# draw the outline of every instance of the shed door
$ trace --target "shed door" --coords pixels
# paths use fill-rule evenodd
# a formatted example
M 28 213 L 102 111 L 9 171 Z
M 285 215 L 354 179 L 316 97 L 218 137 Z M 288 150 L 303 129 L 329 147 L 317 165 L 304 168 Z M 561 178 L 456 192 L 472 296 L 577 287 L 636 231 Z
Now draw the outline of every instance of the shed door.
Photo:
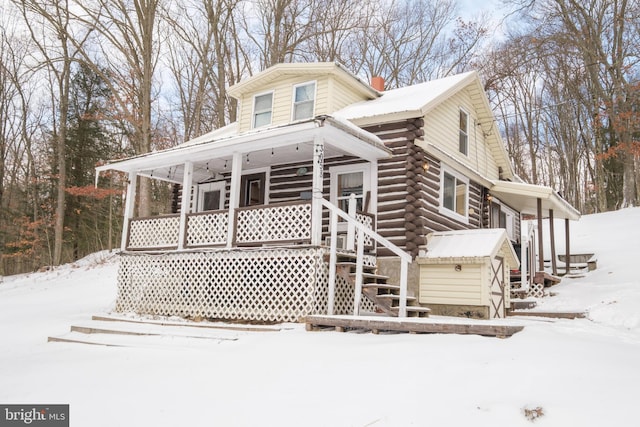
M 501 257 L 496 257 L 492 259 L 490 298 L 490 305 L 489 309 L 490 313 L 490 318 L 501 318 L 505 317 L 505 282 L 504 259 Z

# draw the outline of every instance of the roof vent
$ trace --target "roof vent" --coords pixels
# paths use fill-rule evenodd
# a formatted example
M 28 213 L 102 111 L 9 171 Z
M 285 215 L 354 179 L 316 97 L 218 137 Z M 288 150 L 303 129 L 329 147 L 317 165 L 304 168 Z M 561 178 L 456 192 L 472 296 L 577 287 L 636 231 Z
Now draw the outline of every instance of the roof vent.
M 384 91 L 385 82 L 383 77 L 377 76 L 371 77 L 371 81 L 370 85 L 375 89 L 380 92 Z

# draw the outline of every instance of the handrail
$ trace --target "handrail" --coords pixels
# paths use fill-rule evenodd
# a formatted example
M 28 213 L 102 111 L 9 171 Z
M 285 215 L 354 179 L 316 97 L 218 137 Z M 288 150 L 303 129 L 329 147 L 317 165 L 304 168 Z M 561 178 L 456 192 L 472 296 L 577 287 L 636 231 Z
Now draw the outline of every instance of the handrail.
M 359 311 L 359 304 L 362 287 L 362 280 L 364 237 L 365 234 L 390 250 L 401 258 L 400 287 L 399 317 L 406 317 L 407 284 L 408 266 L 412 259 L 411 255 L 407 253 L 391 242 L 376 232 L 367 228 L 353 217 L 325 199 L 320 197 L 321 204 L 328 209 L 331 213 L 330 265 L 329 278 L 328 315 L 332 315 L 334 310 L 335 292 L 335 279 L 337 256 L 337 217 L 340 217 L 348 222 L 349 225 L 355 227 L 359 236 L 356 261 L 356 286 L 354 298 L 354 315 L 358 315 Z

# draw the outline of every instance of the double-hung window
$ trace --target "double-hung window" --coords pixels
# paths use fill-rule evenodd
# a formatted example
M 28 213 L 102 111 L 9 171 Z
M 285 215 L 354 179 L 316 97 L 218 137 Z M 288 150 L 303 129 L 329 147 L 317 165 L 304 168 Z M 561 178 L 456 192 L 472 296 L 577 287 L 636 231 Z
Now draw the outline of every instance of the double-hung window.
M 370 189 L 370 170 L 368 164 L 359 164 L 353 165 L 338 166 L 330 168 L 331 182 L 331 201 L 344 211 L 348 212 L 351 194 L 355 195 L 356 211 L 363 211 L 365 207 L 365 200 L 367 193 Z
M 252 127 L 256 128 L 269 125 L 271 124 L 272 117 L 273 99 L 273 93 L 272 92 L 263 94 L 254 97 L 253 119 L 252 123 Z
M 464 110 L 460 109 L 459 112 L 459 152 L 467 156 L 468 152 L 468 128 L 469 116 Z
M 293 121 L 308 119 L 313 117 L 314 113 L 314 109 L 316 86 L 315 82 L 309 82 L 307 83 L 301 84 L 294 87 L 293 100 L 293 106 L 292 117 Z
M 443 168 L 442 176 L 441 195 L 441 213 L 464 222 L 468 222 L 468 203 L 469 185 L 467 179 L 455 173 L 449 171 Z

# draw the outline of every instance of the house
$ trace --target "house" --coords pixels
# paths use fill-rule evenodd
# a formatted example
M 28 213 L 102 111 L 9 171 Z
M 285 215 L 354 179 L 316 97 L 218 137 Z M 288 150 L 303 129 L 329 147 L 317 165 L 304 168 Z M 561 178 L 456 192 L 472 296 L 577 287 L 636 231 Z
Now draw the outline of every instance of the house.
M 430 248 L 429 235 L 441 233 L 464 230 L 504 229 L 499 247 L 521 245 L 521 216 L 554 213 L 558 219 L 577 220 L 579 213 L 550 189 L 519 182 L 511 167 L 477 73 L 470 72 L 387 92 L 379 78 L 368 84 L 337 63 L 308 63 L 304 64 L 278 64 L 231 87 L 228 93 L 239 101 L 238 121 L 170 149 L 119 160 L 97 168 L 98 173 L 111 168 L 129 174 L 116 311 L 253 321 L 296 321 L 308 314 L 382 312 L 392 315 L 428 315 L 430 305 L 439 305 L 421 293 L 421 279 L 430 272 L 420 262 Z M 176 212 L 149 218 L 135 217 L 136 182 L 140 176 L 170 182 L 179 187 Z M 517 266 L 512 256 L 500 268 L 501 293 L 509 293 L 509 271 Z M 460 307 L 466 307 L 470 301 L 460 301 Z M 503 309 L 492 316 L 505 315 Z

